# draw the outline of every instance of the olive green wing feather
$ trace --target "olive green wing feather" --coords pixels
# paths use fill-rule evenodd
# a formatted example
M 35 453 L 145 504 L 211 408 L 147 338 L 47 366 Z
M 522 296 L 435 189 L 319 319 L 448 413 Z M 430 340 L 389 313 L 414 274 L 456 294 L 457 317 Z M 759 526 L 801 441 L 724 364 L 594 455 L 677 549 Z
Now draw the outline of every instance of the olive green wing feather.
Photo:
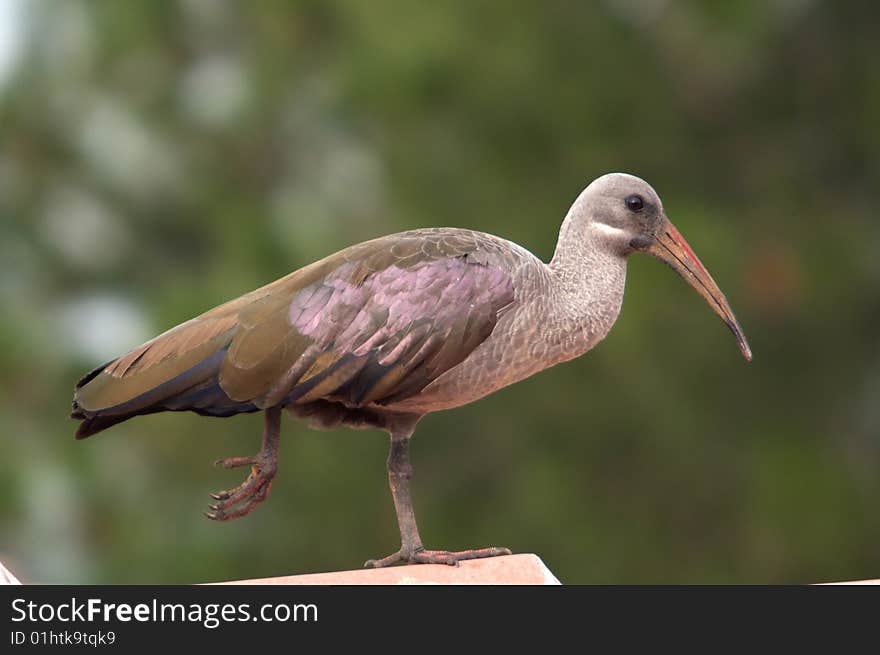
M 76 387 L 73 416 L 83 421 L 77 434 L 82 438 L 134 415 L 166 410 L 189 410 L 220 417 L 281 404 L 305 404 L 321 399 L 356 407 L 386 403 L 417 393 L 435 378 L 464 360 L 491 332 L 500 313 L 513 302 L 513 286 L 509 272 L 480 254 L 482 241 L 472 232 L 426 230 L 394 235 L 349 248 L 179 326 L 87 375 Z

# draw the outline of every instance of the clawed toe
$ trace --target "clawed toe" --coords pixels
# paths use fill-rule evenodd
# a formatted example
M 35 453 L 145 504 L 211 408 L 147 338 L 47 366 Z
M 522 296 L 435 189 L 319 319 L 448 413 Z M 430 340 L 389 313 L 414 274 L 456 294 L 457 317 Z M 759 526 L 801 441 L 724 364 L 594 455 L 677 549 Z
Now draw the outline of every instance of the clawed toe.
M 247 479 L 240 485 L 234 488 L 209 494 L 215 501 L 204 514 L 208 518 L 219 521 L 231 520 L 248 514 L 267 497 L 275 474 L 275 468 L 274 463 L 265 461 L 261 456 L 255 457 L 241 457 L 219 460 L 214 464 L 227 468 L 233 468 L 249 464 L 253 467 Z
M 364 568 L 381 568 L 389 566 L 398 562 L 403 561 L 403 557 L 400 551 L 381 559 L 369 559 L 364 564 Z
M 218 521 L 227 521 L 247 515 L 268 496 L 277 469 L 281 408 L 276 406 L 266 410 L 263 437 L 263 446 L 257 455 L 217 459 L 213 465 L 227 469 L 250 466 L 251 470 L 244 482 L 233 488 L 209 494 L 214 501 L 204 513 L 207 518 Z
M 264 501 L 268 495 L 268 491 L 271 485 L 271 481 L 256 488 L 239 498 L 230 497 L 230 499 L 213 504 L 209 507 L 210 511 L 203 512 L 206 517 L 217 521 L 226 521 L 238 518 L 246 515 L 255 509 L 257 505 Z
M 215 461 L 213 466 L 229 469 L 245 466 L 253 466 L 258 465 L 259 456 L 248 456 L 244 457 L 240 457 L 222 458 Z

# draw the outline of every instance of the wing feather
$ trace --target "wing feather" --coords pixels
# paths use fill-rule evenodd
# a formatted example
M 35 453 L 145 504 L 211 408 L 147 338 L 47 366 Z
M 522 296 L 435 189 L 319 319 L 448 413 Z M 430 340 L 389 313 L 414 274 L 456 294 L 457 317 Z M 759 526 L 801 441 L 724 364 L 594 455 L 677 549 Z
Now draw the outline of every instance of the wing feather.
M 415 394 L 440 375 L 462 362 L 492 331 L 501 313 L 515 300 L 511 271 L 471 232 L 424 230 L 382 238 L 349 248 L 176 327 L 84 377 L 75 391 L 73 416 L 94 424 L 81 426 L 84 437 L 137 413 L 188 409 L 206 414 L 223 415 L 278 405 L 335 402 L 353 408 L 386 404 Z

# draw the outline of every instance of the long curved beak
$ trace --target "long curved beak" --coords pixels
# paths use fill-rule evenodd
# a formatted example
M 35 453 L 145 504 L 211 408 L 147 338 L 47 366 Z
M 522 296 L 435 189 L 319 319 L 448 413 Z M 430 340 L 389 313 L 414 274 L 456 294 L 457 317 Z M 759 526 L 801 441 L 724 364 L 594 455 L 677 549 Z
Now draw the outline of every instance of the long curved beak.
M 645 251 L 669 265 L 703 297 L 715 313 L 719 315 L 734 335 L 744 358 L 748 361 L 752 361 L 752 353 L 745 336 L 726 298 L 709 273 L 684 238 L 670 221 L 664 215 L 654 240 Z

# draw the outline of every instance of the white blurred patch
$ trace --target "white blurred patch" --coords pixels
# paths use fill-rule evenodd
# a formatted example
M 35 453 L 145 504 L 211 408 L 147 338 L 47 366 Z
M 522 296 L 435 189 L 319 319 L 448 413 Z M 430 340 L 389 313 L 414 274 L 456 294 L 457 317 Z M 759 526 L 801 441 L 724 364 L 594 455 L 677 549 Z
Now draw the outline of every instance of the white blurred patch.
M 71 186 L 61 186 L 50 193 L 44 210 L 41 225 L 45 239 L 73 265 L 86 270 L 99 270 L 108 268 L 122 260 L 130 248 L 130 239 L 126 230 L 118 219 L 97 197 L 82 189 Z
M 205 56 L 194 63 L 183 75 L 180 88 L 180 98 L 184 110 L 194 121 L 209 127 L 216 127 L 224 125 L 239 116 L 249 96 L 248 80 L 246 72 L 238 61 L 231 56 Z
M 384 170 L 375 154 L 356 142 L 336 137 L 316 146 L 285 179 L 280 182 L 272 197 L 272 225 L 279 237 L 296 251 L 304 246 L 313 252 L 325 251 L 327 242 L 336 239 L 343 233 L 350 233 L 347 241 L 363 238 L 356 230 L 369 223 L 376 230 L 384 206 L 385 182 Z
M 63 467 L 35 455 L 30 461 L 21 494 L 25 502 L 24 515 L 27 520 L 23 521 L 17 539 L 27 546 L 26 556 L 32 576 L 40 582 L 59 584 L 88 580 L 94 573 L 93 563 L 85 549 L 86 537 L 84 533 L 80 497 L 77 486 L 69 476 L 69 467 Z
M 55 322 L 57 344 L 71 356 L 100 364 L 126 352 L 149 339 L 153 335 L 148 319 L 138 307 L 126 299 L 108 294 L 81 297 L 71 300 L 59 309 Z
M 285 172 L 272 196 L 273 226 L 282 241 L 294 251 L 323 252 L 328 242 L 339 238 L 340 234 L 348 234 L 343 243 L 357 240 L 363 236 L 357 231 L 367 224 L 375 231 L 386 217 L 387 195 L 387 175 L 383 162 L 372 148 L 352 130 L 331 119 L 337 89 L 330 79 L 317 79 L 301 85 L 285 106 L 284 117 L 285 151 L 288 155 Z
M 24 21 L 24 0 L 0 0 L 0 90 L 4 86 L 14 72 L 18 63 L 24 41 L 25 28 Z
M 121 190 L 147 200 L 152 195 L 167 194 L 176 190 L 183 181 L 178 161 L 172 148 L 159 134 L 151 130 L 132 113 L 115 100 L 105 97 L 97 100 L 86 114 L 80 134 L 78 145 L 83 155 L 99 176 L 104 177 Z
M 38 14 L 33 23 L 40 26 L 40 32 L 34 38 L 42 52 L 56 73 L 70 73 L 74 69 L 83 70 L 90 67 L 95 53 L 95 36 L 89 13 L 83 2 L 76 0 L 61 3 L 53 2 L 44 2 L 36 5 Z
M 24 29 L 30 63 L 38 73 L 42 103 L 47 113 L 58 126 L 80 125 L 84 114 L 95 91 L 94 67 L 96 58 L 96 37 L 86 9 L 81 1 L 54 2 L 32 0 L 28 3 Z
M 40 302 L 35 296 L 34 290 L 46 287 L 49 283 L 49 277 L 41 259 L 29 241 L 11 232 L 5 232 L 0 240 L 0 261 L 2 265 L 0 277 L 0 304 L 3 308 L 2 320 L 11 320 L 20 313 L 33 310 Z

